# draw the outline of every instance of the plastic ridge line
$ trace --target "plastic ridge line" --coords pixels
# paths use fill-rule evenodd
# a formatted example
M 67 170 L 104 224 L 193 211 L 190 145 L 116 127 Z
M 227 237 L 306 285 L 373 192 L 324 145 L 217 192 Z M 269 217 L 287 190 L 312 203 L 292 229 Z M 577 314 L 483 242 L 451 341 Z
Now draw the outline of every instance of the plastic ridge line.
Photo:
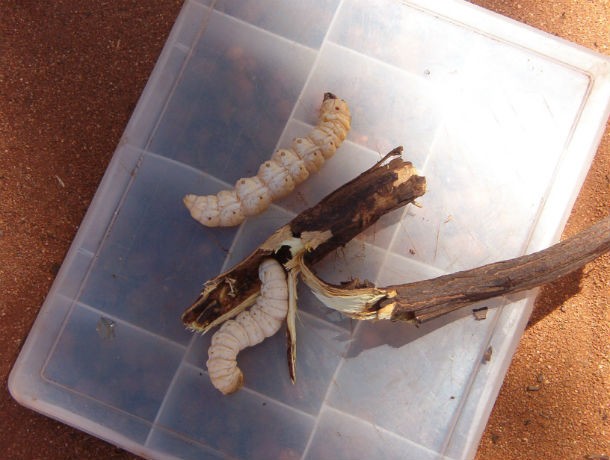
M 208 10 L 204 17 L 199 29 L 194 38 L 190 48 L 187 53 L 174 80 L 171 85 L 166 98 L 157 116 L 155 121 L 148 134 L 148 138 L 145 142 L 144 149 L 149 152 L 152 140 L 167 109 L 169 102 L 174 94 L 179 83 L 182 79 L 185 70 L 192 57 L 195 44 L 198 43 L 203 33 L 207 28 L 216 0 L 213 0 L 211 5 L 204 7 Z M 139 107 L 141 101 L 150 97 L 148 93 L 148 84 L 141 98 L 136 107 L 136 111 Z M 162 54 L 166 54 L 166 46 L 168 46 L 167 56 L 174 44 L 170 45 L 167 41 L 163 48 Z M 184 3 L 181 9 L 177 19 L 181 17 L 183 13 L 186 14 L 186 5 L 189 3 Z M 157 63 L 152 70 L 154 74 L 157 70 Z M 165 56 L 163 64 L 168 60 Z M 160 70 L 166 66 L 160 66 Z M 159 59 L 159 64 L 162 62 Z M 172 31 L 170 35 L 174 32 Z
M 273 32 L 236 17 L 224 12 L 222 12 L 214 8 L 212 13 L 225 18 L 226 20 L 240 24 L 244 27 L 251 29 L 262 34 L 273 38 L 279 41 L 307 50 L 317 53 L 319 51 L 316 49 L 306 45 Z
M 470 23 L 452 18 L 446 15 L 421 4 L 421 0 L 400 0 L 404 5 L 443 21 L 452 24 L 503 44 L 526 51 L 573 70 L 588 74 L 589 72 L 573 62 L 561 59 L 537 49 L 529 47 L 528 39 L 535 35 L 538 40 L 560 45 L 564 48 L 579 54 L 586 54 L 597 59 L 607 58 L 607 56 L 567 40 L 487 9 L 467 2 L 453 0 L 443 2 L 447 4 L 451 3 L 458 6 L 452 10 L 467 9 L 480 17 L 484 15 L 488 22 L 491 21 L 495 24 L 488 24 L 490 29 L 494 29 L 494 25 L 501 25 L 527 34 L 527 38 L 521 42 L 509 41 L 505 37 L 489 30 L 482 30 L 471 24 L 478 18 L 472 19 Z M 554 51 L 557 46 L 551 47 Z
M 334 47 L 346 54 L 351 54 L 357 56 L 361 59 L 365 59 L 372 62 L 381 67 L 387 68 L 412 80 L 416 80 L 421 86 L 427 86 L 431 89 L 436 89 L 437 85 L 432 81 L 422 77 L 417 74 L 402 67 L 392 64 L 381 59 L 345 45 L 331 40 L 329 40 L 327 46 L 330 48 Z
M 378 425 L 371 421 L 357 416 L 351 413 L 342 410 L 333 406 L 325 404 L 322 408 L 318 417 L 319 420 L 323 416 L 323 412 L 333 412 L 339 414 L 344 417 L 363 424 L 368 424 L 381 434 L 385 435 L 411 445 L 419 449 L 438 456 L 440 453 L 413 441 L 399 434 L 389 430 L 388 429 Z M 311 445 L 308 444 L 307 448 L 304 452 L 301 458 L 305 458 Z
M 295 116 L 296 111 L 299 106 L 304 94 L 306 88 L 307 88 L 316 69 L 323 50 L 326 45 L 329 34 L 332 29 L 334 24 L 336 21 L 342 7 L 344 0 L 339 0 L 332 18 L 328 25 L 326 32 L 320 43 L 321 43 L 318 49 L 314 50 L 316 54 L 309 70 L 309 72 L 297 97 L 293 106 L 292 110 L 287 119 L 287 122 L 284 126 L 284 128 L 280 134 L 274 150 L 280 149 L 279 140 L 284 137 L 289 120 L 296 119 Z
M 544 249 L 544 247 L 531 247 L 532 239 L 538 229 L 538 225 L 545 210 L 547 202 L 552 195 L 553 190 L 557 188 L 557 178 L 560 172 L 570 165 L 566 165 L 566 159 L 571 151 L 570 147 L 572 143 L 584 110 L 591 96 L 594 82 L 593 76 L 585 72 L 588 78 L 588 83 L 577 112 L 568 132 L 560 154 L 557 159 L 548 183 L 544 191 L 527 236 L 521 248 L 523 254 Z M 551 235 L 545 239 L 549 245 L 558 241 L 562 231 L 566 224 L 572 206 L 565 206 L 566 210 L 563 212 L 564 216 L 558 223 L 553 235 Z M 573 196 L 572 202 L 576 201 L 576 196 Z M 584 176 L 579 182 L 584 181 Z
M 498 327 L 499 319 L 502 315 L 506 307 L 514 303 L 508 301 L 505 296 L 500 296 L 501 303 L 498 307 L 494 308 L 496 312 L 492 320 L 492 324 L 485 336 L 482 342 L 484 344 L 479 352 L 476 360 L 464 387 L 463 386 L 462 395 L 459 400 L 450 422 L 445 436 L 439 452 L 444 456 L 454 436 L 455 430 L 462 415 L 463 410 L 471 396 L 472 389 L 482 367 L 489 364 L 483 362 L 482 358 L 491 343 L 496 331 Z
M 266 395 L 258 391 L 246 386 L 244 386 L 237 391 L 248 393 L 254 395 L 259 398 L 284 408 L 290 411 L 306 417 L 310 419 L 315 419 L 317 416 L 306 412 L 302 410 L 283 402 L 268 395 Z M 199 367 L 189 362 L 185 362 L 185 367 L 188 367 L 200 373 L 205 373 L 207 376 L 208 374 L 207 370 Z M 224 398 L 227 396 L 218 396 Z
M 167 343 L 172 346 L 180 348 L 184 351 L 186 350 L 187 346 L 173 340 L 169 338 L 147 329 L 115 315 L 109 314 L 93 306 L 81 301 L 76 301 L 77 305 L 85 309 L 111 320 L 118 324 L 120 323 L 158 340 L 158 341 Z
M 321 407 L 319 414 L 315 421 L 301 458 L 305 458 L 310 448 L 319 425 L 322 413 L 325 408 L 333 407 L 328 402 L 332 388 L 334 387 L 336 380 L 346 360 L 346 357 L 342 356 L 334 371 L 327 388 L 320 407 Z M 360 328 L 362 327 L 361 322 L 357 322 L 350 336 L 351 343 L 357 335 Z M 348 345 L 348 351 L 352 344 Z

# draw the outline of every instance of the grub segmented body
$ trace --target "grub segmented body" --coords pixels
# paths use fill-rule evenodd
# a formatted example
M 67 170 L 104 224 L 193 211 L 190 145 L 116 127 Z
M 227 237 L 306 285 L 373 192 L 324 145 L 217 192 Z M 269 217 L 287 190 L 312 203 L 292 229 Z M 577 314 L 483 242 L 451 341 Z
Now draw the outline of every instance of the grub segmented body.
M 245 348 L 253 346 L 276 333 L 285 319 L 288 308 L 288 290 L 285 271 L 281 264 L 274 259 L 268 258 L 259 265 L 259 277 L 261 281 L 261 289 L 260 294 L 255 303 L 250 309 L 242 312 L 233 319 L 226 321 L 213 336 L 208 351 L 207 369 L 213 386 L 224 394 L 230 394 L 238 390 L 243 385 L 243 375 L 237 364 L 236 358 L 239 352 Z
M 318 124 L 307 136 L 295 138 L 290 148 L 277 150 L 272 157 L 261 165 L 256 176 L 238 179 L 233 190 L 223 190 L 214 195 L 199 196 L 192 194 L 186 195 L 183 200 L 195 220 L 208 227 L 225 227 L 240 225 L 246 217 L 256 215 L 264 211 L 274 201 L 287 195 L 298 185 L 307 179 L 310 174 L 318 171 L 327 159 L 331 157 L 347 136 L 351 123 L 351 116 L 347 103 L 331 93 L 325 93 L 319 114 Z

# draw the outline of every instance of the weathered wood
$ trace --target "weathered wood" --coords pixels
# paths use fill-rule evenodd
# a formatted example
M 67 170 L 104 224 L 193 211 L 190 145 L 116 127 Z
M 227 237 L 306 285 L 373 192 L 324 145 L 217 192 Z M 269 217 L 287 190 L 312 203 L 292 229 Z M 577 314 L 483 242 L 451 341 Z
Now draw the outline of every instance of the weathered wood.
M 544 250 L 520 257 L 490 264 L 476 268 L 417 282 L 382 287 L 333 285 L 317 278 L 305 263 L 301 263 L 301 277 L 324 304 L 353 318 L 362 320 L 381 319 L 421 323 L 482 300 L 523 291 L 549 283 L 574 271 L 610 250 L 610 215 L 599 222 L 578 234 Z
M 425 178 L 418 175 L 412 164 L 401 159 L 402 147 L 398 147 L 390 152 L 378 163 L 329 195 L 316 205 L 302 212 L 291 221 L 279 229 L 245 259 L 228 271 L 206 282 L 200 296 L 183 314 L 182 321 L 190 329 L 203 332 L 237 314 L 252 303 L 259 291 L 258 267 L 265 257 L 274 257 L 282 263 L 287 264 L 299 253 L 303 253 L 307 263 L 314 263 L 333 250 L 344 245 L 375 222 L 386 213 L 412 202 L 425 193 L 426 183 Z
M 245 259 L 230 270 L 207 282 L 200 296 L 184 313 L 182 319 L 187 327 L 203 332 L 240 312 L 253 302 L 260 288 L 257 270 L 264 257 L 274 257 L 286 266 L 298 263 L 306 281 L 327 305 L 358 319 L 384 319 L 421 323 L 482 300 L 530 289 L 553 281 L 577 269 L 610 249 L 610 216 L 586 230 L 547 249 L 532 254 L 418 282 L 383 287 L 332 285 L 319 280 L 308 268 L 333 250 L 344 245 L 379 219 L 384 214 L 413 201 L 425 193 L 425 178 L 417 175 L 414 167 L 400 158 L 403 149 L 399 146 L 371 168 L 338 189 L 279 229 Z M 375 296 L 365 297 L 363 288 L 375 289 Z M 352 302 L 350 311 L 340 309 Z M 379 291 L 383 294 L 382 298 L 373 302 L 366 299 L 380 298 Z M 342 303 L 334 300 L 343 296 Z
M 587 229 L 559 243 L 539 252 L 423 281 L 380 288 L 392 294 L 372 308 L 389 313 L 390 319 L 420 323 L 443 315 L 452 311 L 479 301 L 507 294 L 523 291 L 549 283 L 576 270 L 596 258 L 610 250 L 610 215 Z
M 315 206 L 303 212 L 275 232 L 246 258 L 228 271 L 206 282 L 200 296 L 183 314 L 182 319 L 185 325 L 192 330 L 204 332 L 236 315 L 253 303 L 261 289 L 257 269 L 265 257 L 273 257 L 281 263 L 288 272 L 288 315 L 287 319 L 288 361 L 291 380 L 295 380 L 296 332 L 295 321 L 296 301 L 296 276 L 300 277 L 320 300 L 328 306 L 356 319 L 381 319 L 421 323 L 482 300 L 529 289 L 548 283 L 577 269 L 610 249 L 610 216 L 581 233 L 545 250 L 533 254 L 419 282 L 379 287 L 355 280 L 342 285 L 331 285 L 316 277 L 309 267 L 337 248 L 343 246 L 385 214 L 413 201 L 425 193 L 426 179 L 418 175 L 412 164 L 401 159 L 402 147 L 397 147 L 371 168 L 326 197 Z

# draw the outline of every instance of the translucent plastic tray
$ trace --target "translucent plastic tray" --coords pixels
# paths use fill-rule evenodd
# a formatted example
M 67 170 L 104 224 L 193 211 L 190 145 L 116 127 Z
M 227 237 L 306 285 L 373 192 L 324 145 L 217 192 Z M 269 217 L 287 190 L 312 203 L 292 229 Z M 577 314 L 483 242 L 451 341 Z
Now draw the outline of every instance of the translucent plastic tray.
M 297 385 L 288 382 L 283 332 L 238 357 L 247 380 L 244 389 L 226 398 L 211 387 L 204 365 L 210 336 L 196 336 L 184 330 L 179 315 L 196 297 L 204 281 L 237 262 L 280 225 L 377 161 L 397 144 L 428 179 L 428 190 L 419 207 L 397 210 L 315 268 L 331 282 L 357 276 L 382 284 L 417 280 L 531 252 L 556 242 L 591 162 L 608 115 L 610 95 L 609 59 L 460 1 L 219 1 L 214 7 L 195 0 L 185 4 L 91 206 L 11 374 L 10 391 L 20 403 L 139 454 L 153 458 L 344 459 L 367 458 L 435 459 L 472 457 L 531 309 L 534 294 L 492 301 L 487 319 L 477 322 L 469 309 L 419 327 L 385 322 L 356 324 L 322 307 L 303 287 L 299 298 Z M 316 176 L 266 213 L 234 229 L 206 229 L 191 219 L 180 200 L 185 193 L 213 193 L 250 174 L 277 148 L 311 129 L 324 91 L 332 91 L 350 103 L 354 126 L 343 146 Z

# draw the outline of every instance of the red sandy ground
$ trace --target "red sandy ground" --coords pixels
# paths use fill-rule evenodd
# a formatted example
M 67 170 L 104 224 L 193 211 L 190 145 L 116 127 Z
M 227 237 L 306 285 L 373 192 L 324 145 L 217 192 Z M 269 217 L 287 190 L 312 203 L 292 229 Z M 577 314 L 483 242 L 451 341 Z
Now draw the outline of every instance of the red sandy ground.
M 0 393 L 0 458 L 39 458 L 52 459 L 137 458 L 111 445 L 16 405 L 6 390 L 6 379 L 93 195 L 182 3 L 177 0 L 142 2 L 135 0 L 92 1 L 88 0 L 57 0 L 53 2 L 6 0 L 0 3 L 0 230 L 0 375 L 4 389 Z M 477 459 L 579 459 L 610 454 L 610 308 L 610 257 L 606 255 L 574 274 L 542 290 L 535 311 L 507 375 L 480 446 Z M 605 54 L 610 54 L 610 2 L 606 0 L 501 1 L 479 0 L 473 2 Z M 610 133 L 608 129 L 575 207 L 564 236 L 572 235 L 610 212 Z

